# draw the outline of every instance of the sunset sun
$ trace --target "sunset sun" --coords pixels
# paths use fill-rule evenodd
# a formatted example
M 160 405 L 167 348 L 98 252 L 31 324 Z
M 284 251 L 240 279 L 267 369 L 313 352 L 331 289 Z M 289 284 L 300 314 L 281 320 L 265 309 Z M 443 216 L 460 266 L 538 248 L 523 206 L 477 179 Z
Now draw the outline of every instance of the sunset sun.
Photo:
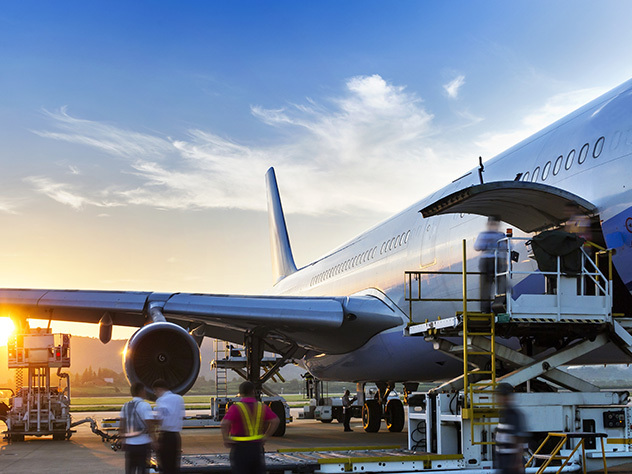
M 10 318 L 6 317 L 0 317 L 0 346 L 5 346 L 9 337 L 14 331 L 14 325 Z

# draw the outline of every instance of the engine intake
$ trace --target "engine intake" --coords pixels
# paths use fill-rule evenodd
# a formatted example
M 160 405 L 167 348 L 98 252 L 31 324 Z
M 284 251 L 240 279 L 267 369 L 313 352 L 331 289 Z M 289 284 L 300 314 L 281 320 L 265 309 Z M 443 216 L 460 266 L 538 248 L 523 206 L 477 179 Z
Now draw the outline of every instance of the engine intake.
M 184 328 L 169 322 L 153 322 L 137 330 L 128 341 L 126 345 L 123 357 L 123 363 L 126 376 L 130 384 L 140 382 L 145 385 L 148 395 L 153 396 L 152 383 L 159 379 L 165 379 L 171 391 L 182 395 L 188 391 L 196 381 L 201 366 L 200 350 L 193 337 Z

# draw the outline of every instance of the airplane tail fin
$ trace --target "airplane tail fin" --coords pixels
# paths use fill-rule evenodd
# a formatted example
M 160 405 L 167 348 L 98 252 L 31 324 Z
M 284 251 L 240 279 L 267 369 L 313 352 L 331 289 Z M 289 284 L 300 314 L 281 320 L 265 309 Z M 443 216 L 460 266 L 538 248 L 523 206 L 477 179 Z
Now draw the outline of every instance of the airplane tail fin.
M 291 248 L 284 215 L 274 169 L 271 167 L 266 174 L 266 183 L 268 199 L 268 210 L 271 246 L 272 261 L 275 283 L 297 271 Z

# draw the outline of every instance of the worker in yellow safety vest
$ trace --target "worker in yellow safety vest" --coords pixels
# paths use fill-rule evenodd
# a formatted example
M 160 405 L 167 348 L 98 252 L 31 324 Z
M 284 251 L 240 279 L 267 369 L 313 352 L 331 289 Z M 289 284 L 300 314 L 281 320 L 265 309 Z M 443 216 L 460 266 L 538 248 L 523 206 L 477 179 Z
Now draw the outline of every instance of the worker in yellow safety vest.
M 279 420 L 270 407 L 256 400 L 255 388 L 252 382 L 246 381 L 239 386 L 240 401 L 230 406 L 221 423 L 221 429 L 225 446 L 230 448 L 231 471 L 235 474 L 265 474 L 264 445 L 265 440 L 275 432 L 279 424 Z

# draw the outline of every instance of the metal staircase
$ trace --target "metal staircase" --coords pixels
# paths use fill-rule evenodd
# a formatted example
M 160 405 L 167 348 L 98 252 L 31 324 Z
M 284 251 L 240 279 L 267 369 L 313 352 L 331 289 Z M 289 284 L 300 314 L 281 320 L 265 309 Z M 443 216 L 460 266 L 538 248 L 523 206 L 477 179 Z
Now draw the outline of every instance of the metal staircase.
M 495 308 L 501 307 L 503 311 L 497 314 L 469 311 L 468 305 L 482 300 L 468 298 L 468 277 L 481 272 L 467 272 L 466 244 L 463 240 L 462 283 L 462 298 L 423 299 L 422 279 L 429 274 L 456 275 L 454 271 L 406 272 L 406 300 L 409 304 L 411 322 L 405 332 L 411 336 L 421 336 L 433 344 L 436 349 L 462 361 L 464 374 L 431 390 L 434 394 L 463 391 L 461 414 L 463 421 L 468 420 L 473 445 L 493 444 L 493 431 L 498 419 L 498 410 L 494 398 L 494 389 L 498 383 L 505 382 L 515 386 L 526 383 L 528 392 L 531 384 L 537 377 L 555 386 L 576 392 L 599 392 L 599 387 L 556 368 L 612 342 L 632 355 L 632 320 L 612 317 L 612 274 L 611 253 L 603 249 L 596 253 L 596 259 L 606 256 L 609 270 L 603 273 L 585 250 L 581 248 L 581 270 L 577 275 L 569 276 L 563 273 L 559 256 L 555 272 L 529 272 L 513 270 L 510 252 L 505 252 L 508 265 L 495 265 L 507 269 L 496 273 L 496 281 L 503 279 L 502 286 L 507 295 L 496 295 Z M 462 302 L 462 308 L 454 317 L 414 324 L 414 306 L 425 301 Z M 551 334 L 568 335 L 569 344 L 556 350 L 527 356 L 521 349 L 517 337 L 533 338 L 544 337 Z M 512 294 L 513 282 L 525 278 L 529 274 L 542 274 L 548 281 L 554 292 L 547 292 L 543 287 L 540 294 L 521 294 L 515 298 Z M 505 248 L 511 249 L 512 241 L 525 239 L 508 237 Z M 498 338 L 504 338 L 502 344 L 497 343 Z M 503 374 L 496 371 L 502 366 Z
M 228 397 L 228 370 L 225 365 L 219 364 L 212 364 L 215 372 L 215 377 L 216 397 Z M 215 361 L 226 360 L 230 354 L 229 353 L 230 350 L 226 342 L 215 339 L 214 341 Z

